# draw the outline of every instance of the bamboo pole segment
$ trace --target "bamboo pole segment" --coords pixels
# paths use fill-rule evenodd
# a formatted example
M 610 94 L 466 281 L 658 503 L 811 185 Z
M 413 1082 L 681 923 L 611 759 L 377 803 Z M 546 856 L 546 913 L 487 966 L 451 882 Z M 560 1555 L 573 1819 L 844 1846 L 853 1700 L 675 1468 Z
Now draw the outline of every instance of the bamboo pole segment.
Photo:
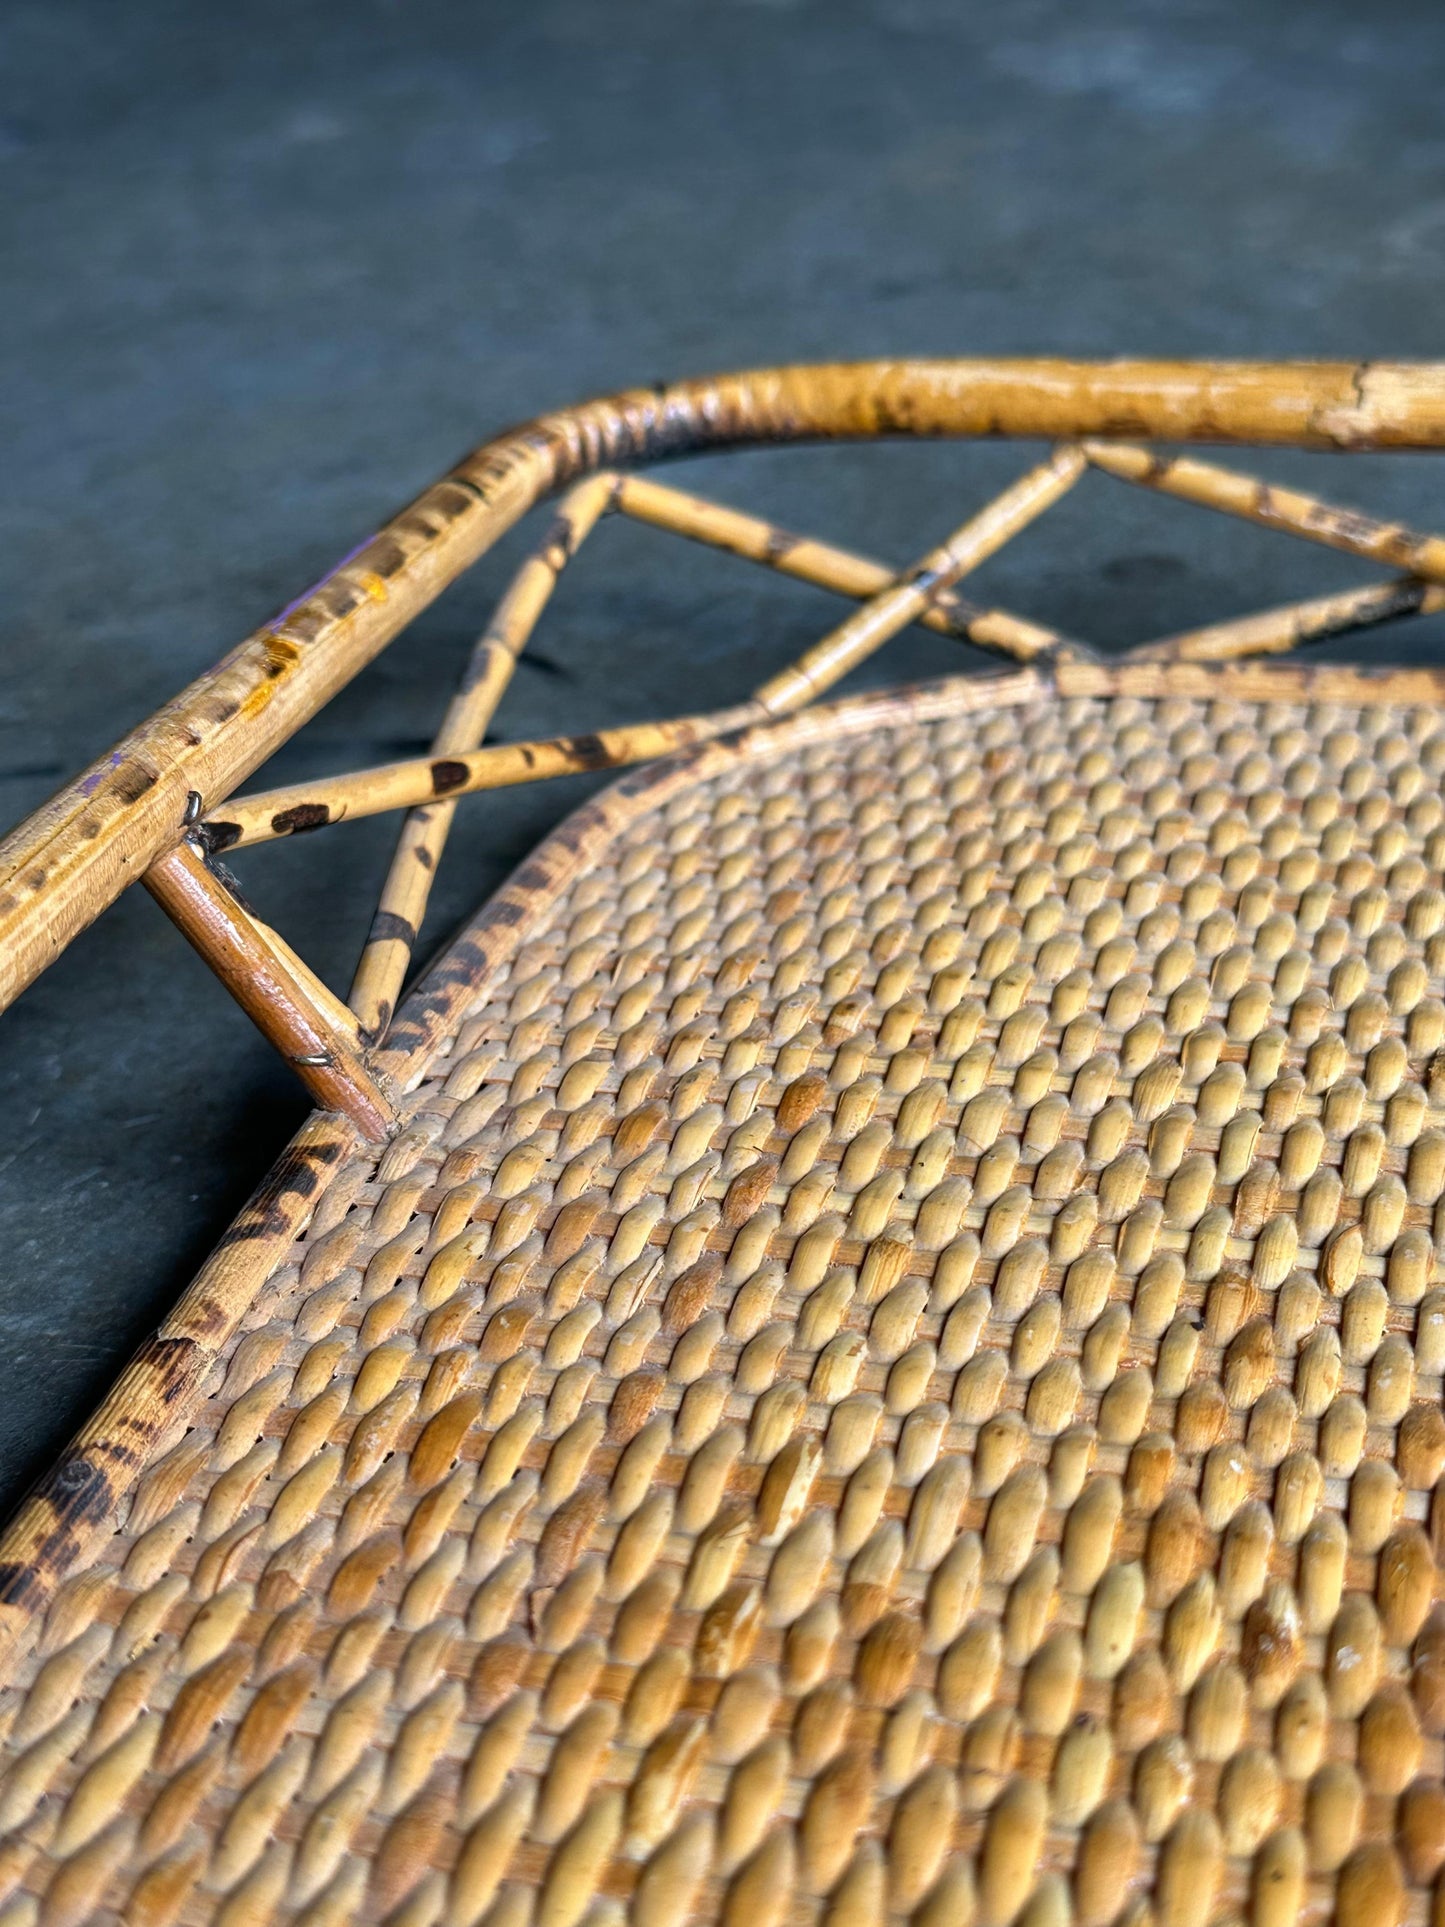
M 1412 574 L 1445 583 L 1445 537 L 1419 533 L 1398 525 L 1383 523 L 1360 512 L 1327 504 L 1307 494 L 1189 457 L 1162 457 L 1143 447 L 1090 442 L 1083 444 L 1090 465 L 1124 480 L 1377 562 L 1407 569 Z
M 1229 661 L 1252 655 L 1280 653 L 1410 615 L 1433 613 L 1445 607 L 1445 586 L 1405 577 L 1293 603 L 1167 637 L 1129 651 L 1130 661 Z
M 1078 447 L 1062 446 L 969 520 L 947 540 L 878 594 L 791 665 L 759 687 L 753 698 L 770 715 L 782 715 L 814 699 L 917 617 L 939 591 L 988 558 L 1071 488 L 1088 465 Z
M 320 581 L 68 784 L 0 843 L 0 1009 L 8 1003 L 149 864 L 182 837 L 193 791 L 214 808 L 400 632 L 407 622 L 546 495 L 595 470 L 729 447 L 888 435 L 1151 437 L 1166 441 L 1261 442 L 1334 449 L 1445 446 L 1445 367 L 1433 364 L 991 360 L 884 360 L 751 371 L 639 388 L 539 417 L 488 442 L 425 492 Z
M 1108 663 L 1062 658 L 1050 676 L 1054 692 L 1062 699 L 1123 696 L 1150 701 L 1176 696 L 1198 701 L 1230 700 L 1245 703 L 1417 705 L 1433 709 L 1445 708 L 1445 672 L 1437 668 L 1390 667 L 1381 671 L 1350 664 L 1285 662 L 1247 658 L 1223 665 L 1195 662 L 1141 661 L 1122 655 Z
M 205 819 L 198 827 L 208 848 L 217 851 L 249 846 L 345 820 L 414 807 L 436 800 L 651 760 L 759 721 L 764 713 L 752 702 L 708 714 L 626 725 L 587 734 L 490 747 L 445 758 L 409 760 L 230 800 L 223 819 Z
M 459 689 L 448 707 L 431 747 L 434 759 L 479 747 L 522 651 L 565 568 L 611 503 L 618 478 L 605 472 L 576 484 L 560 504 L 545 540 L 522 565 L 475 646 Z M 446 799 L 411 811 L 405 820 L 349 994 L 364 1039 L 373 1043 L 384 1033 L 401 990 L 422 923 L 434 876 L 449 834 L 456 803 Z
M 725 551 L 788 576 L 857 600 L 867 600 L 893 585 L 898 578 L 884 564 L 813 538 L 795 534 L 765 520 L 638 475 L 620 476 L 614 505 L 618 511 L 653 527 Z M 916 618 L 922 626 L 1026 662 L 1067 644 L 1058 632 L 1000 609 L 982 609 L 951 590 L 940 590 Z
M 383 1141 L 397 1124 L 394 1109 L 365 1062 L 354 1015 L 314 975 L 274 931 L 251 914 L 188 838 L 154 863 L 143 878 L 148 889 L 266 1037 L 296 1071 L 321 1109 L 345 1114 L 369 1140 Z

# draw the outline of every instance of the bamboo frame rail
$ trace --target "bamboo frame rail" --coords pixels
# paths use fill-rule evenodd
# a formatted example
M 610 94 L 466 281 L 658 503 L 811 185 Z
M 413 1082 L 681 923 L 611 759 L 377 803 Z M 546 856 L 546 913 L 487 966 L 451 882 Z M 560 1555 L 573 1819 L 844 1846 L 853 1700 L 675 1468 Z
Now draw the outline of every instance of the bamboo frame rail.
M 325 1104 L 332 1102 L 372 1137 L 389 1127 L 388 1102 L 368 1070 L 367 1053 L 383 1037 L 408 967 L 457 798 L 480 789 L 646 760 L 808 703 L 912 621 L 1024 661 L 1088 657 L 1046 625 L 959 597 L 953 585 L 1052 504 L 1091 466 L 1122 479 L 1410 571 L 1403 580 L 1311 600 L 1147 645 L 1140 661 L 1229 661 L 1443 606 L 1445 538 L 1419 534 L 1190 457 L 1162 458 L 1122 437 L 1297 443 L 1317 447 L 1445 447 L 1445 368 L 1378 365 L 943 362 L 846 365 L 771 371 L 624 394 L 530 423 L 483 448 L 0 844 L 0 1008 L 141 868 L 154 893 Z M 601 518 L 611 510 L 859 600 L 860 608 L 743 704 L 717 712 L 514 745 L 481 746 L 483 735 L 560 573 Z M 887 433 L 1073 436 L 902 576 L 868 559 L 611 466 L 710 446 Z M 477 645 L 427 758 L 227 801 L 236 784 L 394 636 L 410 617 L 549 491 L 574 484 L 541 546 L 528 558 Z M 207 867 L 203 855 L 391 808 L 409 809 L 346 1009 Z
M 214 808 L 397 635 L 411 618 L 542 498 L 591 471 L 727 446 L 886 435 L 1157 438 L 1166 441 L 1257 442 L 1333 449 L 1445 447 L 1445 375 L 1437 364 L 1221 362 L 897 359 L 762 370 L 633 390 L 539 418 L 500 436 L 469 456 L 275 618 L 67 785 L 0 843 L 0 1009 L 6 1005 L 153 860 L 180 840 L 193 791 Z

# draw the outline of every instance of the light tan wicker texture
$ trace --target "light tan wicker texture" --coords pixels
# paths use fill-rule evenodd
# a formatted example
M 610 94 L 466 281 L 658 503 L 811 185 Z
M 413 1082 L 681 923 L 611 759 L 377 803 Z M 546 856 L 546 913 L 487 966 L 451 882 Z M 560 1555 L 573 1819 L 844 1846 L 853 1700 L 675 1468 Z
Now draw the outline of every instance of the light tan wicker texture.
M 186 1413 L 140 1469 L 127 1519 L 60 1588 L 35 1651 L 11 1662 L 0 1799 L 0 1923 L 390 1921 L 394 1927 L 915 1921 L 928 1927 L 1338 1919 L 1346 1927 L 1435 1919 L 1444 1840 L 1445 1620 L 1439 1608 L 1445 1309 L 1431 1229 L 1444 1185 L 1445 717 L 1435 679 L 1148 667 L 1025 672 L 810 713 L 625 780 L 544 847 L 410 1014 L 417 1070 L 400 1137 L 341 1163 Z

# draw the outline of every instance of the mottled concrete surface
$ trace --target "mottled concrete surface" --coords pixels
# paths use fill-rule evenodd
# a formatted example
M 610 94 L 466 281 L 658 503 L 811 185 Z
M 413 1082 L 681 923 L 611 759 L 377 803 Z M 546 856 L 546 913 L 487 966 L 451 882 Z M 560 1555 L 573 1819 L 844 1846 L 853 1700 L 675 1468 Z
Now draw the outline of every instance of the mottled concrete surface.
M 1071 0 L 551 0 L 459 6 L 451 0 L 235 0 L 223 9 L 156 0 L 10 0 L 0 13 L 0 420 L 0 819 L 12 820 L 279 605 L 466 447 L 537 408 L 645 378 L 760 361 L 897 352 L 1393 356 L 1445 354 L 1445 46 L 1436 5 L 1179 0 L 1097 7 Z M 0 1023 L 0 1502 L 11 1504 L 168 1306 L 303 1112 L 296 1089 L 148 899 L 136 893 L 87 935 Z M 730 698 L 828 622 L 828 599 L 614 523 L 563 590 L 503 712 L 499 735 L 518 736 Z M 1359 567 L 1095 480 L 988 571 L 999 599 L 1109 644 L 1361 577 Z M 713 460 L 693 470 L 698 484 L 902 561 L 927 545 L 1026 459 L 1018 450 L 892 447 Z M 467 578 L 273 766 L 278 777 L 420 751 L 514 546 Z M 246 859 L 247 889 L 333 982 L 345 984 L 387 856 L 390 828 L 373 823 Z M 443 936 L 582 792 L 573 784 L 465 804 L 428 928 Z M 1423 522 L 1445 523 L 1438 459 L 1325 461 L 1309 470 L 1328 492 Z M 960 658 L 935 639 L 898 645 L 878 675 L 933 673 Z M 1438 654 L 1439 623 L 1363 644 L 1377 658 Z M 1305 465 L 1275 454 L 1259 466 L 1284 477 Z

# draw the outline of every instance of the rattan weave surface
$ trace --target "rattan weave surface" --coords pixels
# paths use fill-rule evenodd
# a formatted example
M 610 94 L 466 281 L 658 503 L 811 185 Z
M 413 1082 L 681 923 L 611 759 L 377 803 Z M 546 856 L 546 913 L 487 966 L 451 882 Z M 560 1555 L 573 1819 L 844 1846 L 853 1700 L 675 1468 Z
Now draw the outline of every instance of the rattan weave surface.
M 402 1019 L 416 1059 L 401 1137 L 336 1169 L 204 1386 L 135 1476 L 123 1529 L 75 1552 L 35 1643 L 5 1676 L 0 1923 L 170 1922 L 643 1923 L 1162 1923 L 1429 1920 L 1444 1843 L 1445 1622 L 1437 1605 L 1445 1313 L 1432 1231 L 1444 1184 L 1445 713 L 1411 684 L 1256 669 L 1079 671 L 1070 695 L 1031 673 L 839 707 L 708 747 L 621 783 L 551 840 Z

